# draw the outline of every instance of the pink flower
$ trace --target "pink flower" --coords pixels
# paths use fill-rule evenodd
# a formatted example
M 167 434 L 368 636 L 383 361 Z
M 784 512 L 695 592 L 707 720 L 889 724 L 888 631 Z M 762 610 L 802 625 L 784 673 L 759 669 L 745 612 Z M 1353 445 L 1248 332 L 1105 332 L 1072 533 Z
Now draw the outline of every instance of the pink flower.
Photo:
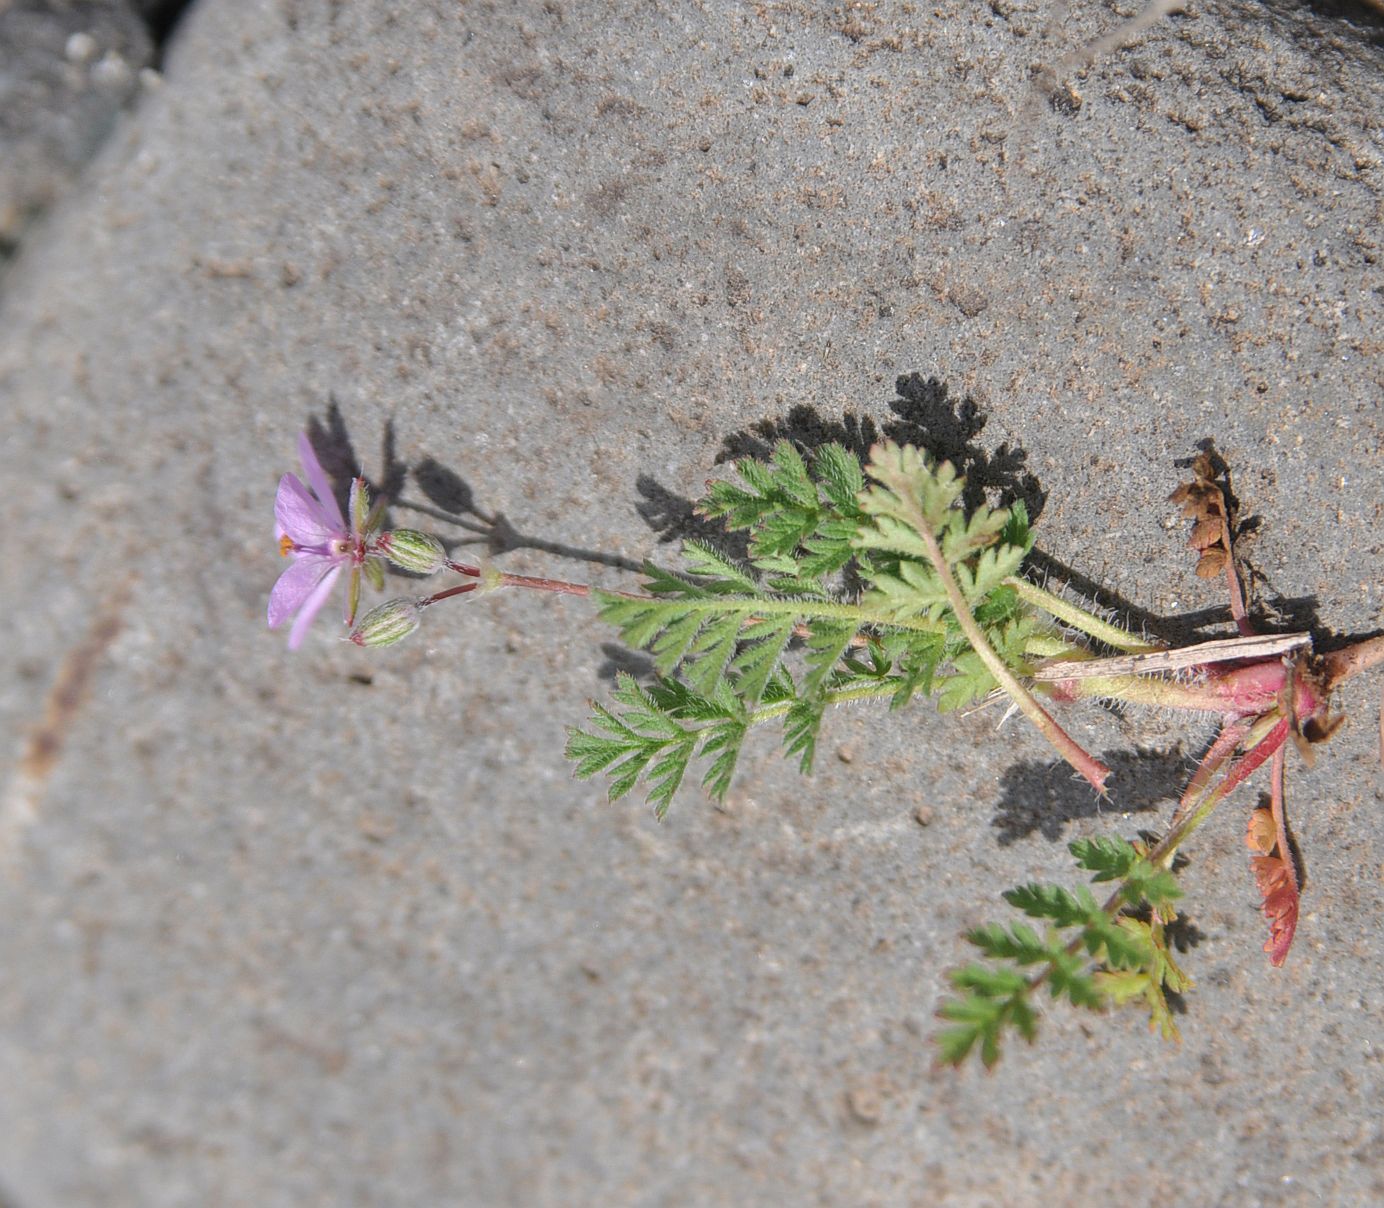
M 268 601 L 268 626 L 275 629 L 297 613 L 289 634 L 288 648 L 297 649 L 344 569 L 351 571 L 345 622 L 352 625 L 359 597 L 359 584 L 362 568 L 373 580 L 381 574 L 369 540 L 378 518 L 371 511 L 363 478 L 353 480 L 350 497 L 351 522 L 349 526 L 336 501 L 329 481 L 305 432 L 299 435 L 298 451 L 311 491 L 294 474 L 285 474 L 280 481 L 275 502 L 275 535 L 281 554 L 292 559 L 275 584 Z

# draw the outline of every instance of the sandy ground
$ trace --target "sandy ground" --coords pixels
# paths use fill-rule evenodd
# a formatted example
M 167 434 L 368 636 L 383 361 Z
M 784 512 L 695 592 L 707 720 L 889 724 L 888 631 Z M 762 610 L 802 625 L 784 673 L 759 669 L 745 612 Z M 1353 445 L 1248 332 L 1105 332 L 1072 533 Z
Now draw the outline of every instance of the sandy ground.
M 396 488 L 395 518 L 464 541 L 502 514 L 505 568 L 631 585 L 619 562 L 663 558 L 718 458 L 768 433 L 890 429 L 951 453 L 1040 506 L 1040 546 L 1057 573 L 1102 584 L 1150 624 L 1215 617 L 1217 587 L 1195 580 L 1170 492 L 1198 441 L 1213 437 L 1260 527 L 1247 551 L 1268 597 L 1325 633 L 1366 634 L 1384 626 L 1380 26 L 1286 5 L 1198 4 L 1041 96 L 1034 75 L 1135 10 L 1026 4 L 281 3 L 202 0 L 169 48 L 165 72 L 7 272 L 0 310 L 0 573 L 9 635 L 0 650 L 0 968 L 0 1197 L 7 1207 L 199 1204 L 1362 1204 L 1384 1200 L 1383 840 L 1377 682 L 1342 694 L 1350 722 L 1290 791 L 1311 881 L 1297 944 L 1284 970 L 1269 969 L 1242 837 L 1247 793 L 1198 835 L 1184 879 L 1198 934 L 1181 1046 L 1163 1045 L 1134 1013 L 1101 1020 L 1057 1012 L 993 1074 L 933 1068 L 933 1015 L 968 926 L 1005 915 L 996 893 L 1026 878 L 1064 875 L 1067 840 L 1157 824 L 1207 730 L 1166 717 L 1072 713 L 1074 735 L 1118 764 L 1117 808 L 1099 811 L 1031 734 L 993 718 L 846 710 L 830 718 L 816 775 L 801 780 L 762 738 L 723 808 L 689 788 L 664 823 L 571 777 L 560 746 L 627 657 L 583 601 L 503 595 L 438 611 L 408 644 L 360 652 L 322 624 L 297 654 L 262 624 L 277 561 L 270 506 L 299 430 L 312 424 L 329 465 Z

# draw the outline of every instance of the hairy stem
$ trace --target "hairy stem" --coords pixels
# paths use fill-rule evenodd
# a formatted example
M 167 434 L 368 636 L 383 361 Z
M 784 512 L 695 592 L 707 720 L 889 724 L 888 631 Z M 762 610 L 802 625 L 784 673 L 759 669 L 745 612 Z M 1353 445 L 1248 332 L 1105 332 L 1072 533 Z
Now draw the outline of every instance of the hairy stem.
M 1218 804 L 1236 787 L 1283 746 L 1291 729 L 1289 718 L 1274 714 L 1266 714 L 1258 719 L 1248 733 L 1246 753 L 1233 763 L 1222 780 L 1213 788 L 1203 790 L 1199 799 L 1185 796 L 1176 813 L 1181 818 L 1148 855 L 1150 863 L 1169 866 L 1178 848 L 1210 815 Z
M 1026 602 L 1048 613 L 1063 624 L 1075 629 L 1113 648 L 1129 653 L 1142 653 L 1159 651 L 1165 647 L 1150 643 L 1117 625 L 1104 620 L 1077 606 L 1018 576 L 1010 576 L 1004 580 L 1005 585 L 1011 587 Z
M 1250 725 L 1247 719 L 1233 719 L 1226 722 L 1197 767 L 1180 800 L 1179 804 L 1170 821 L 1170 831 L 1177 828 L 1183 819 L 1193 811 L 1213 777 L 1233 754 L 1249 731 Z
M 823 694 L 827 704 L 833 705 L 892 696 L 897 690 L 898 684 L 887 679 L 875 683 L 856 685 L 846 689 L 828 690 Z M 787 714 L 795 702 L 792 698 L 757 707 L 748 715 L 749 725 L 756 725 L 779 718 Z
M 909 520 L 923 542 L 929 559 L 942 584 L 953 612 L 966 639 L 1000 686 L 1070 765 L 1082 775 L 1101 795 L 1105 795 L 1105 783 L 1111 773 L 1109 768 L 1087 752 L 1067 734 L 1020 682 L 987 641 L 949 567 L 936 537 L 921 507 L 905 486 L 895 492 L 909 513 Z

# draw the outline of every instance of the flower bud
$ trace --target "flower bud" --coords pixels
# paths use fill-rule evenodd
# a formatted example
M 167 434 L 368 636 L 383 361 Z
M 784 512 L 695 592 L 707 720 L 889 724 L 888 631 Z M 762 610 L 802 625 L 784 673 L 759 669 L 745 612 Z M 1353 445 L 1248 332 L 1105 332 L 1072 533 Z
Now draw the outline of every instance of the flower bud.
M 349 636 L 349 640 L 362 647 L 378 647 L 392 645 L 410 635 L 420 626 L 421 610 L 416 600 L 400 598 L 382 604 L 368 612 Z
M 384 533 L 377 543 L 378 549 L 394 564 L 407 571 L 422 575 L 432 575 L 446 563 L 445 549 L 437 539 L 420 531 L 403 529 Z

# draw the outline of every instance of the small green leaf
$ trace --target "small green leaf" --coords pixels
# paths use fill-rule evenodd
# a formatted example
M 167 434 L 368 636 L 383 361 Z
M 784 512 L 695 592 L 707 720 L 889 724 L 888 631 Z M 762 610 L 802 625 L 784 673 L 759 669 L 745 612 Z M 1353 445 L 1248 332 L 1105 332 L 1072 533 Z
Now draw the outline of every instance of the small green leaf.
M 1036 536 L 1031 529 L 1027 506 L 1022 500 L 1016 500 L 1009 506 L 1007 521 L 1000 537 L 1001 542 L 1006 545 L 1022 548 L 1026 553 L 1032 550 Z
M 1006 891 L 1001 895 L 1008 903 L 1031 917 L 1049 919 L 1062 928 L 1083 924 L 1101 911 L 1084 885 L 1071 892 L 1057 885 L 1031 883 Z
M 825 695 L 819 692 L 796 701 L 790 708 L 785 718 L 784 729 L 784 741 L 786 754 L 799 756 L 799 770 L 805 774 L 810 771 L 815 755 L 816 740 L 825 709 L 826 701 Z
M 1083 941 L 1087 951 L 1114 969 L 1125 970 L 1145 968 L 1151 963 L 1153 957 L 1152 946 L 1145 934 L 1140 934 L 1136 920 L 1112 920 L 1104 911 L 1089 918 L 1084 928 Z M 1133 928 L 1121 925 L 1127 922 L 1136 924 Z
M 1130 843 L 1116 836 L 1103 836 L 1075 840 L 1067 846 L 1080 867 L 1095 874 L 1092 880 L 1102 882 L 1123 878 L 1139 858 L 1138 853 Z
M 1054 951 L 1026 923 L 1016 923 L 1007 928 L 993 924 L 967 932 L 966 939 L 991 957 L 1012 960 L 1021 966 L 1048 960 Z
M 858 513 L 857 497 L 864 488 L 865 480 L 858 458 L 838 443 L 830 443 L 820 447 L 816 452 L 813 462 L 813 472 L 829 501 L 837 510 L 849 515 Z
M 717 591 L 732 591 L 740 593 L 753 593 L 757 588 L 755 580 L 734 564 L 728 557 L 704 542 L 693 540 L 683 542 L 682 555 L 690 574 L 710 580 Z

